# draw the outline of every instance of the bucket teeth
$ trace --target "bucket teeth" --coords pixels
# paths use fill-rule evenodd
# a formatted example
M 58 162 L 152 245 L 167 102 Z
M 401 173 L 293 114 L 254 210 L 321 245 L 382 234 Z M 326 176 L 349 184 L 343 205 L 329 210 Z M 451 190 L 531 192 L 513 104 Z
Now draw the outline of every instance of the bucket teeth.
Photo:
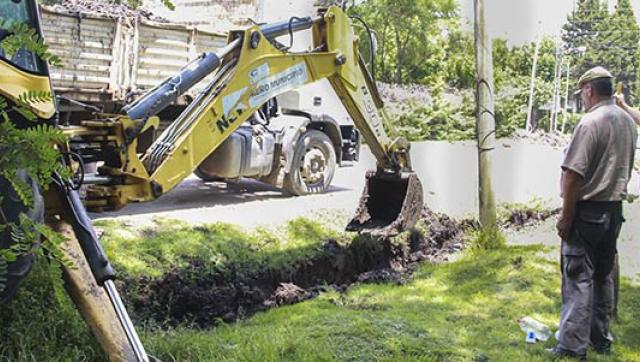
M 347 230 L 386 236 L 392 236 L 410 228 L 415 224 L 423 207 L 423 191 L 421 183 L 415 172 L 406 172 L 395 174 L 388 174 L 381 172 L 369 171 L 366 176 L 367 181 L 355 215 L 348 225 Z

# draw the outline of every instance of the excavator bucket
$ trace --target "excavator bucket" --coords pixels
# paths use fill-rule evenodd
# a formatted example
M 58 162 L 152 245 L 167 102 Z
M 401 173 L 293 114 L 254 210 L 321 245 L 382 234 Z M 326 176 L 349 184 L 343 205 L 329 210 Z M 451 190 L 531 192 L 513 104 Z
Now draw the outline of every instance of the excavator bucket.
M 347 231 L 354 231 L 386 236 L 393 236 L 413 226 L 418 219 L 423 207 L 423 191 L 421 183 L 415 172 L 405 172 L 397 174 L 389 174 L 381 172 L 369 171 L 366 176 L 367 181 L 355 216 L 347 226 Z

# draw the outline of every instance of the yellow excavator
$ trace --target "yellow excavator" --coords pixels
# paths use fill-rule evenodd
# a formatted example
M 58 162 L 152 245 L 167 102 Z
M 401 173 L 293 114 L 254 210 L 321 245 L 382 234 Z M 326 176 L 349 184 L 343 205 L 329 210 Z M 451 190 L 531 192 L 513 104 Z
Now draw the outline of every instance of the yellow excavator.
M 98 114 L 73 126 L 61 127 L 68 141 L 57 146 L 66 157 L 63 161 L 78 175 L 72 181 L 56 177 L 50 189 L 41 197 L 35 184 L 26 174 L 22 177 L 33 186 L 35 206 L 29 211 L 13 199 L 4 197 L 2 207 L 15 217 L 22 211 L 37 219 L 43 203 L 47 222 L 68 237 L 64 252 L 76 267 L 64 270 L 69 293 L 111 360 L 149 360 L 113 282 L 116 275 L 102 249 L 87 212 L 119 209 L 132 202 L 152 201 L 168 192 L 193 173 L 204 179 L 255 177 L 299 195 L 324 191 L 331 180 L 332 172 L 327 171 L 336 151 L 326 145 L 333 143 L 331 125 L 321 119 L 301 119 L 299 114 L 279 114 L 275 98 L 284 93 L 322 79 L 327 79 L 343 104 L 377 162 L 377 168 L 369 172 L 359 206 L 346 230 L 391 236 L 414 225 L 423 206 L 423 188 L 411 166 L 408 142 L 400 137 L 390 137 L 382 100 L 359 51 L 359 41 L 353 30 L 352 20 L 339 6 L 322 9 L 316 17 L 296 17 L 277 23 L 251 26 L 246 29 L 229 32 L 227 45 L 214 53 L 204 53 L 179 72 L 122 109 L 121 114 Z M 23 48 L 9 59 L 0 52 L 0 95 L 10 102 L 18 102 L 21 94 L 30 91 L 52 92 L 47 65 Z M 207 84 L 189 105 L 143 153 L 138 153 L 138 136 L 158 125 L 158 114 L 199 81 Z M 25 23 L 40 32 L 38 8 L 35 0 L 5 0 L 0 7 L 0 17 Z M 278 41 L 280 37 L 304 31 L 310 32 L 313 40 L 311 50 L 297 53 Z M 32 258 L 16 260 L 10 271 L 7 295 L 12 294 L 28 271 Z M 29 104 L 42 122 L 56 123 L 56 103 L 52 101 Z M 97 173 L 85 174 L 83 165 L 98 164 Z M 295 126 L 276 128 L 269 123 L 294 121 Z M 11 187 L 0 179 L 0 193 L 11 194 Z M 0 40 L 10 34 L 8 29 L 0 30 Z M 8 244 L 7 235 L 0 235 L 3 245 Z M 81 187 L 86 193 L 82 199 L 79 193 Z

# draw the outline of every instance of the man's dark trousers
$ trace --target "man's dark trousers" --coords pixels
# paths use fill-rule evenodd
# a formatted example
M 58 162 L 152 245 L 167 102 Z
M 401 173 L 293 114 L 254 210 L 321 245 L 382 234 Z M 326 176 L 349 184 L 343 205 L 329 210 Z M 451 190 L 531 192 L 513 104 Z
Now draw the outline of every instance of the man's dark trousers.
M 609 331 L 609 327 L 614 304 L 614 268 L 616 257 L 616 242 L 623 220 L 621 202 L 609 202 L 579 201 L 571 237 L 562 243 L 562 303 L 559 340 L 559 347 L 580 354 L 585 354 L 590 344 L 598 348 L 609 346 L 613 339 Z

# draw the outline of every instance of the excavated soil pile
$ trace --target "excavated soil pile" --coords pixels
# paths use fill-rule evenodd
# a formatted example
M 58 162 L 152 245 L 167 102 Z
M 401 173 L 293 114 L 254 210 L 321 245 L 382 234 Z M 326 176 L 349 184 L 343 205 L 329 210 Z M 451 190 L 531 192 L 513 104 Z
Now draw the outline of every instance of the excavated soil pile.
M 384 238 L 360 235 L 347 245 L 342 245 L 334 240 L 326 240 L 322 246 L 322 252 L 291 270 L 274 270 L 267 267 L 262 267 L 222 274 L 200 260 L 193 260 L 187 268 L 175 268 L 158 278 L 142 277 L 129 277 L 120 282 L 124 297 L 133 312 L 134 318 L 149 325 L 172 326 L 183 324 L 204 328 L 222 321 L 228 322 L 243 318 L 256 312 L 276 306 L 296 303 L 313 297 L 330 287 L 342 292 L 353 282 L 391 282 L 402 283 L 410 278 L 417 262 L 424 261 L 436 262 L 446 260 L 448 255 L 462 249 L 465 229 L 476 227 L 470 222 L 458 222 L 446 216 L 424 209 L 417 225 L 413 230 L 391 238 Z
M 504 221 L 503 226 L 505 228 L 510 228 L 519 229 L 531 225 L 535 224 L 539 222 L 547 220 L 549 217 L 557 215 L 562 210 L 558 208 L 558 209 L 543 210 L 521 209 L 516 209 L 512 210 L 510 215 L 508 219 Z

